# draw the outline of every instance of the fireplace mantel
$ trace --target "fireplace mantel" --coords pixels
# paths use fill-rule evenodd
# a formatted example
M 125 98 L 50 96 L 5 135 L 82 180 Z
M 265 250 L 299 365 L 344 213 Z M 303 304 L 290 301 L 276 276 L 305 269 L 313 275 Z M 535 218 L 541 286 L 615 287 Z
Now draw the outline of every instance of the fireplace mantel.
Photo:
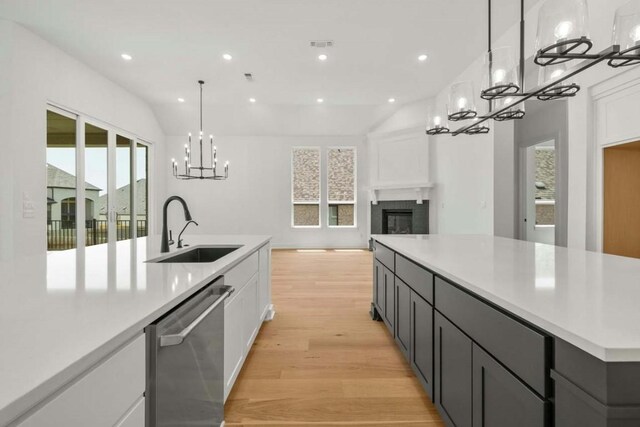
M 379 200 L 385 200 L 381 196 L 380 198 L 381 192 L 385 192 L 386 194 L 413 191 L 416 195 L 416 204 L 422 204 L 424 199 L 429 199 L 429 190 L 434 187 L 434 184 L 429 182 L 424 182 L 422 183 L 412 183 L 390 184 L 378 184 L 372 185 L 369 189 L 372 204 L 377 205 Z

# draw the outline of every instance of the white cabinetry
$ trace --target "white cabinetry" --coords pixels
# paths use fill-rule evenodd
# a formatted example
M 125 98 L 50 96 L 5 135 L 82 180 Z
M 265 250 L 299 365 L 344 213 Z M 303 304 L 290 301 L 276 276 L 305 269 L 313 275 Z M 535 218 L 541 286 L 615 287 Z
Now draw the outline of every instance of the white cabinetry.
M 86 374 L 54 397 L 35 412 L 16 425 L 20 427 L 84 427 L 88 426 L 99 427 L 111 427 L 115 426 L 130 427 L 144 427 L 145 357 L 145 341 L 143 333 L 107 358 Z
M 224 372 L 225 384 L 225 401 L 228 396 L 256 337 L 263 321 L 268 314 L 271 306 L 270 277 L 270 245 L 268 244 L 225 274 L 225 284 L 234 287 L 235 291 L 225 304 Z

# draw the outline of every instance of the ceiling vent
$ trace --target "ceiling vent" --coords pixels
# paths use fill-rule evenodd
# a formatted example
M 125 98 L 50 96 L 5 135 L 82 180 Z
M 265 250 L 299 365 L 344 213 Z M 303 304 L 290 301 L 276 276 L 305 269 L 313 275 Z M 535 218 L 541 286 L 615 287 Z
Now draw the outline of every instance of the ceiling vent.
M 320 48 L 328 48 L 333 47 L 334 42 L 331 40 L 316 40 L 314 41 L 310 41 L 310 45 L 311 47 Z
M 252 82 L 254 81 L 253 76 L 251 73 L 244 73 L 244 76 L 247 82 Z

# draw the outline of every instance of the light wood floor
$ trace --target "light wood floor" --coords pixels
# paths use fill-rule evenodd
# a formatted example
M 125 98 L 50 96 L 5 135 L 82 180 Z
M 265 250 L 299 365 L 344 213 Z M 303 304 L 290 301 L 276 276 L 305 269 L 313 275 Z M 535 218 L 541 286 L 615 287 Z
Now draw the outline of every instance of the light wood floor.
M 264 324 L 225 407 L 226 426 L 377 426 L 428 427 L 443 426 L 433 406 L 382 323 L 372 321 L 369 316 L 372 282 L 372 256 L 370 252 L 344 252 L 302 253 L 294 251 L 272 251 L 272 291 L 276 314 L 274 320 Z

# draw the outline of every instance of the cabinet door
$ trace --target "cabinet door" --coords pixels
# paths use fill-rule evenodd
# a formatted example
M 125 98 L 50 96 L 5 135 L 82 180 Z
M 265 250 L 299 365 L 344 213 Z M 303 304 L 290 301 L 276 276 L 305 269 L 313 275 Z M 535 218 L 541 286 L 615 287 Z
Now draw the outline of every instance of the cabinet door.
M 243 343 L 242 302 L 243 294 L 245 288 L 242 289 L 225 302 L 225 307 L 224 316 L 225 320 L 224 327 L 224 370 L 225 392 L 225 400 L 230 391 L 242 365 L 244 353 L 243 352 L 244 347 Z
M 244 354 L 248 354 L 251 348 L 251 346 L 259 330 L 261 323 L 259 320 L 258 305 L 258 275 L 255 275 L 247 284 L 243 292 L 242 310 L 243 330 L 243 336 Z
M 433 344 L 433 308 L 415 292 L 411 292 L 411 333 L 410 362 L 413 370 L 425 389 L 429 395 L 433 398 L 433 355 L 434 351 Z
M 380 315 L 383 316 L 384 312 L 384 298 L 385 294 L 384 283 L 384 267 L 379 261 L 375 260 L 374 263 L 374 302 L 377 308 Z
M 405 356 L 408 361 L 411 347 L 411 289 L 401 280 L 395 277 L 395 339 L 399 347 Z
M 271 274 L 270 269 L 270 263 L 271 251 L 270 246 L 268 243 L 259 250 L 259 281 L 258 285 L 259 291 L 259 297 L 258 304 L 260 321 L 264 319 L 271 303 L 271 287 L 270 278 Z
M 436 311 L 435 319 L 435 402 L 440 414 L 448 426 L 463 427 L 472 427 L 472 341 L 455 326 Z
M 394 274 L 390 270 L 383 266 L 384 284 L 384 300 L 383 319 L 392 334 L 396 331 L 394 329 L 395 313 L 395 293 Z
M 473 427 L 509 427 L 513 426 L 526 427 L 543 427 L 547 425 L 547 410 L 546 403 L 520 381 L 510 373 L 491 356 L 474 344 L 473 349 Z

